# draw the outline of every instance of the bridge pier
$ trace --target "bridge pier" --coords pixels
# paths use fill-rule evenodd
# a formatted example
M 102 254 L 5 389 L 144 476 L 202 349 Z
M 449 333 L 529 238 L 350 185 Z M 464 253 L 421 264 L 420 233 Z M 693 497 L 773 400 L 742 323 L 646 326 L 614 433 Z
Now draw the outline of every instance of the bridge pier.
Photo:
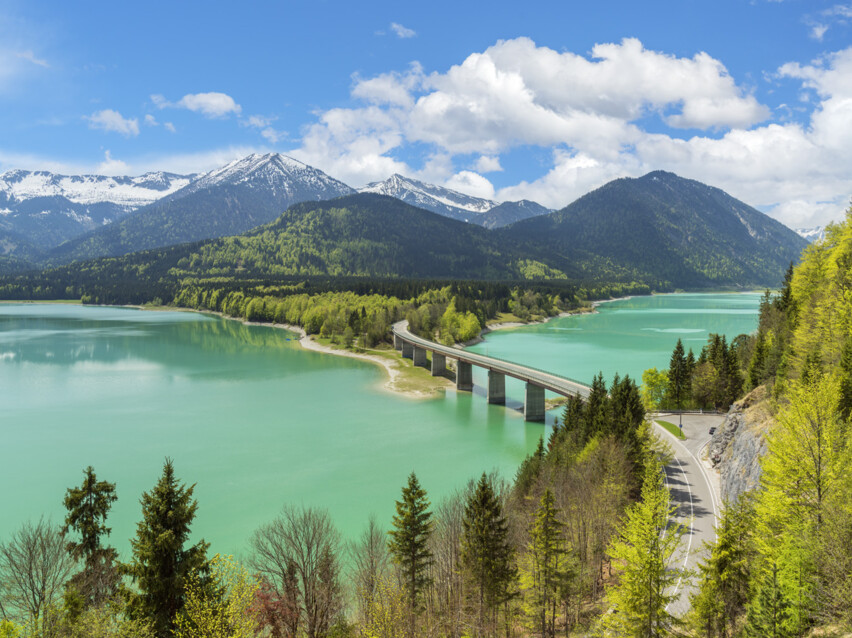
M 524 411 L 525 421 L 536 422 L 545 422 L 545 389 L 526 381 L 525 388 L 525 396 Z
M 432 376 L 440 376 L 444 374 L 446 370 L 446 359 L 445 355 L 436 352 L 432 352 L 431 373 Z
M 427 353 L 426 349 L 414 345 L 413 350 L 413 364 L 416 366 L 427 367 Z
M 472 391 L 473 387 L 472 372 L 472 364 L 461 361 L 457 361 L 456 370 L 456 386 L 458 391 Z
M 488 376 L 488 381 L 487 402 L 490 404 L 505 404 L 505 375 L 489 369 Z
M 403 346 L 403 341 L 400 337 L 395 334 L 393 336 L 393 341 L 394 349 L 398 350 L 402 350 Z
M 410 342 L 403 341 L 401 347 L 402 357 L 405 358 L 413 359 L 414 347 Z

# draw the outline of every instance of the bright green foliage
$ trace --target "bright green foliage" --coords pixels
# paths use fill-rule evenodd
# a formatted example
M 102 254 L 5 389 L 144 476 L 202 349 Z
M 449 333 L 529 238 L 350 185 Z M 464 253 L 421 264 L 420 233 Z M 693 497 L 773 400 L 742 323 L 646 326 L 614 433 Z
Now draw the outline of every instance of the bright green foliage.
M 206 576 L 209 570 L 206 552 L 209 544 L 203 541 L 185 548 L 198 505 L 192 498 L 195 485 L 187 487 L 179 482 L 175 475 L 172 460 L 166 459 L 162 476 L 151 492 L 143 493 L 141 501 L 143 520 L 138 523 L 136 538 L 131 539 L 132 561 L 123 568 L 138 588 L 138 592 L 131 594 L 130 609 L 131 617 L 150 620 L 158 637 L 165 638 L 171 635 L 176 617 L 183 610 L 187 584 L 192 579 Z
M 762 481 L 766 495 L 761 499 L 763 519 L 770 527 L 770 536 L 782 528 L 805 524 L 815 531 L 821 524 L 824 506 L 834 492 L 845 473 L 849 456 L 847 428 L 839 418 L 837 407 L 839 390 L 837 380 L 824 376 L 809 383 L 791 382 L 788 393 L 790 403 L 777 415 L 777 425 L 768 437 L 768 453 L 764 459 Z
M 612 612 L 602 615 L 601 626 L 606 635 L 620 636 L 653 637 L 675 635 L 674 629 L 680 621 L 667 611 L 667 605 L 675 599 L 674 586 L 684 571 L 674 561 L 684 533 L 683 526 L 671 523 L 677 509 L 669 504 L 669 493 L 664 484 L 662 470 L 658 462 L 652 460 L 646 466 L 640 501 L 628 510 L 618 538 L 611 543 L 608 551 L 619 568 L 618 581 L 607 590 L 607 601 Z
M 716 530 L 717 536 L 716 542 L 710 547 L 710 556 L 699 566 L 700 580 L 696 594 L 692 598 L 692 611 L 691 622 L 697 634 L 709 638 L 729 638 L 735 635 L 736 620 L 744 611 L 749 600 L 749 589 L 752 573 L 752 565 L 756 555 L 754 540 L 755 515 L 753 505 L 749 498 L 743 497 L 740 501 L 725 508 Z
M 509 599 L 517 574 L 513 561 L 513 550 L 508 537 L 508 525 L 500 503 L 487 476 L 484 472 L 465 506 L 461 547 L 461 560 L 467 575 L 474 588 L 479 621 L 477 635 L 494 635 L 496 612 L 499 606 Z M 483 634 L 478 632 L 486 631 L 486 620 L 490 629 Z
M 838 409 L 840 418 L 848 422 L 852 421 L 852 337 L 849 337 L 845 342 L 839 363 L 839 371 L 840 377 L 839 388 Z
M 412 624 L 414 615 L 420 606 L 422 595 L 431 582 L 429 570 L 434 558 L 427 544 L 432 530 L 431 512 L 429 510 L 430 503 L 414 472 L 408 478 L 407 486 L 402 488 L 402 500 L 396 502 L 396 513 L 393 518 L 394 529 L 389 531 L 388 547 L 394 561 L 398 565 L 406 591 L 408 605 Z
M 187 580 L 185 606 L 177 618 L 174 638 L 253 638 L 258 635 L 260 622 L 257 613 L 253 608 L 254 597 L 260 586 L 258 577 L 250 575 L 244 567 L 234 562 L 232 557 L 216 555 L 210 562 L 212 580 L 215 585 L 213 591 L 196 573 Z M 221 590 L 222 596 L 216 595 Z
M 690 386 L 689 371 L 684 348 L 681 339 L 678 339 L 676 346 L 670 358 L 670 364 L 667 376 L 668 381 L 667 394 L 669 400 L 677 410 L 681 409 L 689 394 Z
M 469 311 L 462 313 L 456 309 L 456 298 L 453 298 L 448 306 L 441 319 L 440 339 L 443 343 L 451 345 L 458 342 L 466 342 L 478 336 L 481 329 L 481 326 L 475 314 Z
M 115 594 L 118 584 L 118 575 L 114 565 L 117 558 L 117 553 L 114 548 L 102 546 L 102 537 L 109 535 L 111 530 L 105 524 L 112 503 L 116 501 L 115 484 L 104 481 L 98 481 L 93 468 L 89 465 L 84 472 L 84 480 L 80 488 L 68 488 L 63 504 L 68 511 L 63 532 L 73 531 L 79 534 L 80 541 L 69 541 L 67 545 L 68 551 L 75 559 L 84 561 L 84 570 L 72 579 L 73 585 L 85 599 L 87 605 L 98 605 Z
M 650 412 L 656 411 L 663 406 L 668 385 L 668 373 L 664 370 L 657 370 L 657 368 L 649 368 L 643 372 L 642 377 L 641 395 L 645 409 Z
M 791 604 L 784 591 L 779 578 L 779 571 L 777 565 L 773 564 L 769 572 L 762 582 L 755 602 L 749 607 L 744 634 L 749 638 L 791 638 L 799 634 L 788 629 L 792 621 Z
M 530 530 L 530 539 L 526 554 L 522 562 L 521 583 L 525 593 L 524 607 L 532 629 L 542 637 L 554 637 L 556 629 L 556 619 L 560 601 L 560 594 L 563 589 L 572 564 L 567 553 L 563 525 L 558 519 L 553 492 L 548 487 L 543 493 Z

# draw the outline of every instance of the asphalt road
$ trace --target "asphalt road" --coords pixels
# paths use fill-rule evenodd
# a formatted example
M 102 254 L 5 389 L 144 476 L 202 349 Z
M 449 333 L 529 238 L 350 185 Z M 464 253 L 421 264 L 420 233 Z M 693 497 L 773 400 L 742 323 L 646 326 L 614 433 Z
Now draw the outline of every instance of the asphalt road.
M 665 469 L 672 504 L 677 506 L 678 521 L 685 527 L 681 554 L 678 558 L 680 566 L 697 572 L 697 566 L 706 554 L 705 543 L 713 543 L 716 537 L 715 526 L 721 509 L 718 474 L 700 460 L 710 439 L 709 428 L 721 426 L 726 415 L 686 415 L 682 416 L 683 430 L 686 440 L 680 441 L 659 425 L 655 429 L 670 446 L 675 458 Z M 678 582 L 675 589 L 676 599 L 669 605 L 669 611 L 678 617 L 689 610 L 689 597 L 696 587 L 686 577 Z M 678 425 L 678 415 L 661 414 L 654 418 Z

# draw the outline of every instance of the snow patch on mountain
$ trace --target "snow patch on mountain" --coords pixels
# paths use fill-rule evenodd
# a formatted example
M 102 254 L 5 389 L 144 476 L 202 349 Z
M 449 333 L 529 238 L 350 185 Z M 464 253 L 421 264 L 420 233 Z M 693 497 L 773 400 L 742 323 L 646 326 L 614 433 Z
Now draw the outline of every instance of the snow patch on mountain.
M 10 203 L 19 203 L 32 199 L 61 197 L 74 204 L 89 205 L 100 203 L 111 203 L 130 210 L 149 204 L 182 188 L 189 184 L 194 176 L 186 176 L 163 172 L 151 172 L 135 177 L 117 177 L 98 175 L 88 175 L 70 176 L 54 174 L 46 171 L 34 171 L 12 170 L 0 175 L 0 193 L 6 194 L 6 200 Z
M 802 237 L 811 243 L 824 239 L 825 235 L 825 226 L 816 226 L 818 227 L 802 228 L 794 228 L 793 230 Z
M 394 197 L 413 205 L 444 214 L 434 208 L 444 208 L 455 209 L 475 214 L 484 214 L 499 204 L 495 201 L 470 196 L 453 190 L 423 182 L 394 173 L 388 180 L 371 183 L 359 189 L 359 192 L 370 192 Z

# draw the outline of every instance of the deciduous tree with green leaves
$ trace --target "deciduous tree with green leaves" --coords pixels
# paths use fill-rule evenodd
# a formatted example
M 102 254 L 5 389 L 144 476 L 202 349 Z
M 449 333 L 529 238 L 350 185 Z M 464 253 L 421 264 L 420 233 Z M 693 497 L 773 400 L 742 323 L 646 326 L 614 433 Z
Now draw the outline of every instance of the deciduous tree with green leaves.
M 662 467 L 653 458 L 646 465 L 640 501 L 629 509 L 618 537 L 610 544 L 609 553 L 619 570 L 616 583 L 609 588 L 607 595 L 610 611 L 602 616 L 601 625 L 606 635 L 621 636 L 654 637 L 674 635 L 679 620 L 668 611 L 667 607 L 676 597 L 674 585 L 684 572 L 673 561 L 680 546 L 684 530 L 682 526 L 672 522 L 676 508 L 670 505 L 668 489 L 664 485 Z

